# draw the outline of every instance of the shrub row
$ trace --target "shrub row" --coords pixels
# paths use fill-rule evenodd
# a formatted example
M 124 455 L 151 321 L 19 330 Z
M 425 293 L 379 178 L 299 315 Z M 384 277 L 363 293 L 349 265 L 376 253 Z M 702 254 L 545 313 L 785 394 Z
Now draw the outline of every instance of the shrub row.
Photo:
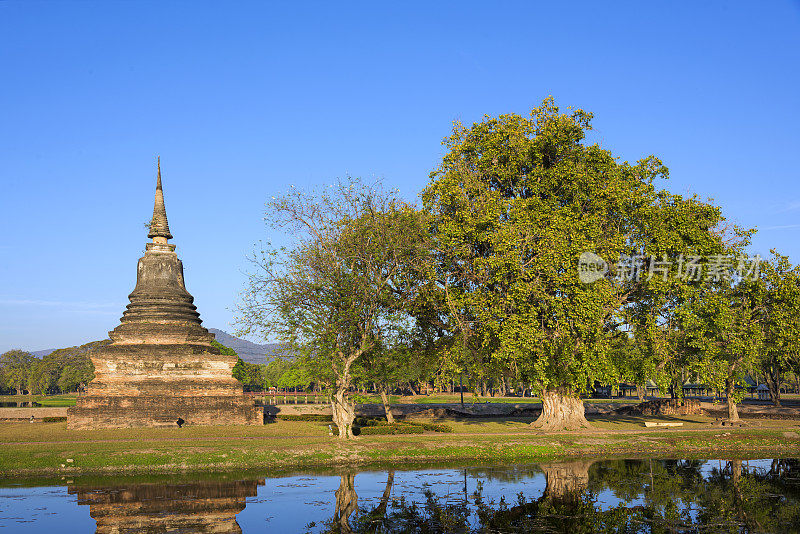
M 368 435 L 405 434 L 416 434 L 428 431 L 446 433 L 452 433 L 453 429 L 449 425 L 441 423 L 405 422 L 391 424 L 382 420 L 359 417 L 354 420 L 354 434 L 359 435 L 359 429 L 361 434 Z M 280 414 L 276 417 L 281 420 L 290 421 L 303 421 L 332 422 L 332 416 L 319 414 L 281 415 Z M 338 432 L 334 424 L 333 428 L 334 433 Z
M 332 422 L 332 415 L 317 414 L 313 414 L 285 415 L 278 414 L 277 419 L 288 421 L 311 421 Z
M 444 433 L 453 433 L 454 431 L 452 427 L 446 424 L 442 423 L 412 423 L 417 424 L 427 431 L 430 431 Z
M 42 417 L 41 420 L 43 422 L 66 422 L 68 417 L 64 416 L 57 416 L 55 417 Z
M 406 424 L 401 423 L 391 424 L 362 427 L 360 433 L 362 435 L 377 435 L 400 434 L 422 434 L 424 431 L 424 427 L 417 425 Z
M 361 417 L 359 417 L 354 420 L 354 426 L 365 427 L 381 426 L 389 424 L 386 420 L 376 419 L 372 419 Z

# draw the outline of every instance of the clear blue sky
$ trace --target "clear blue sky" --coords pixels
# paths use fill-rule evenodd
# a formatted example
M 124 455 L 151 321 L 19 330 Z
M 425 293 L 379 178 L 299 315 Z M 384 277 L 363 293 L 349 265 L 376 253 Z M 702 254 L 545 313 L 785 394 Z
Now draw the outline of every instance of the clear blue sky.
M 525 113 L 550 94 L 561 104 L 595 112 L 596 141 L 629 161 L 654 152 L 671 168 L 670 190 L 712 196 L 733 222 L 760 228 L 752 250 L 766 254 L 773 246 L 800 262 L 800 2 L 734 2 L 392 2 L 353 3 L 0 1 L 0 223 L 0 351 L 15 347 L 33 350 L 78 344 L 103 337 L 116 325 L 135 281 L 135 269 L 146 240 L 144 224 L 152 213 L 156 155 L 161 154 L 167 210 L 188 286 L 207 325 L 227 330 L 244 280 L 245 256 L 257 240 L 270 239 L 262 219 L 265 199 L 289 187 L 327 183 L 346 174 L 380 177 L 408 198 L 416 198 L 443 153 L 440 143 L 456 118 L 469 124 L 486 114 Z

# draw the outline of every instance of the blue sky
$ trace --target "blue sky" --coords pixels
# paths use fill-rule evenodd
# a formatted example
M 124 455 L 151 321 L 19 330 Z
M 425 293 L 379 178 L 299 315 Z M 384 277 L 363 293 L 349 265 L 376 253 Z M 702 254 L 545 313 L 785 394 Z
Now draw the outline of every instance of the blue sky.
M 78 344 L 103 337 L 116 325 L 135 282 L 135 269 L 146 240 L 145 224 L 152 212 L 156 154 L 161 155 L 167 211 L 187 280 L 206 325 L 229 330 L 249 251 L 257 241 L 270 239 L 263 217 L 265 199 L 288 188 L 324 184 L 347 174 L 379 178 L 411 200 L 417 197 L 443 153 L 441 142 L 456 118 L 469 124 L 486 114 L 525 113 L 552 94 L 559 105 L 580 107 L 596 113 L 594 140 L 628 161 L 656 153 L 672 170 L 667 188 L 714 198 L 734 223 L 760 228 L 752 249 L 766 255 L 772 246 L 800 262 L 800 4 L 796 1 L 738 2 L 375 2 L 353 3 L 0 1 L 0 223 L 0 351 L 15 347 L 34 350 Z

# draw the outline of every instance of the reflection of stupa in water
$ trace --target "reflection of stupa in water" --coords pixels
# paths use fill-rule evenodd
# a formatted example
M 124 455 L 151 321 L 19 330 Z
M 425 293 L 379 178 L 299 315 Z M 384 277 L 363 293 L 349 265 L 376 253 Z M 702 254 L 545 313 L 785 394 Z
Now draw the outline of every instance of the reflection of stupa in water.
M 245 509 L 246 498 L 256 496 L 258 486 L 264 484 L 264 479 L 243 481 L 225 481 L 160 484 L 153 483 L 118 486 L 69 486 L 68 493 L 77 495 L 79 505 L 89 505 L 89 514 L 97 523 L 96 534 L 154 533 L 162 532 L 185 533 L 242 533 L 234 515 Z

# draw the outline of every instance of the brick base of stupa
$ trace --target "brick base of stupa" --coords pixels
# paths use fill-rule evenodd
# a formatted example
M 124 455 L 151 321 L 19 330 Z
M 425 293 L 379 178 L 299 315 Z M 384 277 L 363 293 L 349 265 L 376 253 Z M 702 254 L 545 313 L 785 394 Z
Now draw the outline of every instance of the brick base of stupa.
M 237 360 L 236 356 L 216 354 L 206 351 L 201 347 L 186 345 L 159 346 L 155 345 L 121 346 L 112 344 L 90 355 L 95 366 L 95 378 L 89 385 L 87 392 L 78 397 L 76 405 L 68 409 L 68 429 L 178 426 L 178 421 L 186 425 L 263 425 L 263 408 L 256 406 L 253 399 L 244 395 L 241 384 L 231 376 L 231 369 Z
M 68 428 L 75 429 L 150 427 L 177 427 L 182 425 L 263 425 L 263 408 L 255 406 L 252 399 L 241 396 L 183 397 L 159 396 L 109 397 L 85 395 L 78 398 L 77 405 L 68 409 Z

